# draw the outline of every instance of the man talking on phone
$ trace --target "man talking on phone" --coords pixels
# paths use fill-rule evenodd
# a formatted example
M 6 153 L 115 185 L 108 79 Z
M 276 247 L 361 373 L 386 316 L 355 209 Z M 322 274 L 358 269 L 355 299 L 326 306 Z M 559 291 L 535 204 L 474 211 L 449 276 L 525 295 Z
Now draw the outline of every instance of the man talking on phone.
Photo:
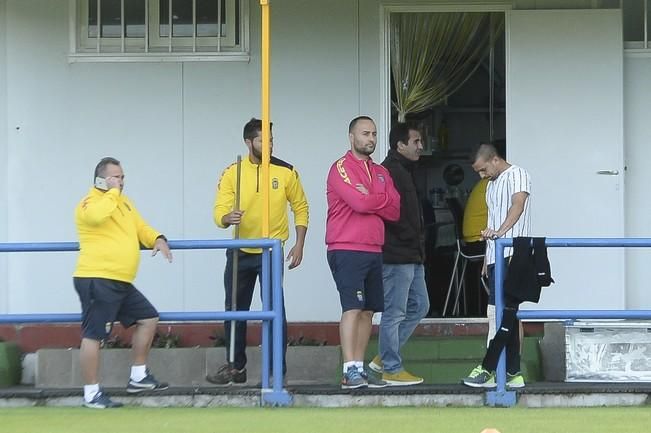
M 100 344 L 109 336 L 114 321 L 120 321 L 124 327 L 136 326 L 132 341 L 133 361 L 129 380 L 127 384 L 127 392 L 157 391 L 167 389 L 168 385 L 157 380 L 145 366 L 158 321 L 158 312 L 148 300 L 133 285 L 140 259 L 140 245 L 151 248 L 153 257 L 160 251 L 167 261 L 172 263 L 172 255 L 165 236 L 155 230 L 146 223 L 130 200 L 123 194 L 124 174 L 119 160 L 106 156 L 97 165 L 95 171 L 95 184 L 75 209 L 75 221 L 79 237 L 80 251 L 73 280 L 82 308 L 82 338 L 80 350 L 80 362 L 84 383 L 84 403 L 86 407 L 99 409 L 121 407 L 121 403 L 112 401 L 100 388 L 98 378 Z

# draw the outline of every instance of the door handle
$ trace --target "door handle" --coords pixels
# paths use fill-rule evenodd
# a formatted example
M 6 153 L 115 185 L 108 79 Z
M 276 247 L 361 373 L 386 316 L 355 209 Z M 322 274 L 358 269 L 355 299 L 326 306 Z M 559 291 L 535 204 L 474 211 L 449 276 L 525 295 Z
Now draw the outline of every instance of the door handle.
M 596 173 L 600 175 L 613 175 L 611 176 L 619 175 L 619 171 L 617 170 L 600 170 L 596 172 Z

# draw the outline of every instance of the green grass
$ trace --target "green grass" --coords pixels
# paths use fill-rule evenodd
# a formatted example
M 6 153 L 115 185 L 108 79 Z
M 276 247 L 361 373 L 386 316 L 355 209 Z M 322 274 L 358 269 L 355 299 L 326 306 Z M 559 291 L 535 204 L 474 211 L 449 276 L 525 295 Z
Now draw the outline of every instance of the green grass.
M 129 407 L 113 410 L 44 407 L 30 408 L 0 409 L 0 432 L 28 433 L 168 433 L 264 433 L 268 432 L 309 433 L 404 433 L 412 432 L 477 433 L 488 426 L 506 433 L 645 433 L 651 430 L 651 409 L 643 407 L 622 408 L 538 409 L 516 408 L 506 409 L 484 408 L 366 408 L 338 409 L 316 408 L 147 408 Z

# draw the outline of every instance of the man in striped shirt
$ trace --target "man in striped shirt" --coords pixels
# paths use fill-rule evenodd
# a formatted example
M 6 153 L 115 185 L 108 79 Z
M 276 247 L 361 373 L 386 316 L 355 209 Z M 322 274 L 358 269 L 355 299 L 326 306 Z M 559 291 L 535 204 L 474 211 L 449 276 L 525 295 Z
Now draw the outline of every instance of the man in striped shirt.
M 488 220 L 487 227 L 481 231 L 482 238 L 486 240 L 487 246 L 482 274 L 487 275 L 490 289 L 488 307 L 489 329 L 489 341 L 496 337 L 495 326 L 495 281 L 494 276 L 495 260 L 495 239 L 530 236 L 531 228 L 530 205 L 531 183 L 529 174 L 522 168 L 507 162 L 493 144 L 480 144 L 474 156 L 473 169 L 483 178 L 488 179 L 486 198 L 488 210 Z M 507 359 L 507 387 L 524 387 L 524 381 L 520 373 L 519 335 L 517 319 L 515 315 L 519 304 L 513 305 L 507 302 L 501 328 L 508 331 L 508 341 L 506 341 Z M 489 351 L 482 365 L 478 366 L 464 381 L 466 385 L 478 387 L 495 387 L 494 372 L 496 364 L 489 346 Z M 507 310 L 512 311 L 514 323 L 506 324 Z M 504 259 L 512 257 L 512 248 L 504 248 Z

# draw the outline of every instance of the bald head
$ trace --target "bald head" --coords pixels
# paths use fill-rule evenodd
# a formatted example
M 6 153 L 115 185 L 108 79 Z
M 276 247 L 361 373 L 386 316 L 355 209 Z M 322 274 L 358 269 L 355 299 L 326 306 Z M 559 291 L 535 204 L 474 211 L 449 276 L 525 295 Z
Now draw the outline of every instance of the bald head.
M 483 430 L 479 433 L 502 433 L 498 430 L 493 428 L 487 428 Z

